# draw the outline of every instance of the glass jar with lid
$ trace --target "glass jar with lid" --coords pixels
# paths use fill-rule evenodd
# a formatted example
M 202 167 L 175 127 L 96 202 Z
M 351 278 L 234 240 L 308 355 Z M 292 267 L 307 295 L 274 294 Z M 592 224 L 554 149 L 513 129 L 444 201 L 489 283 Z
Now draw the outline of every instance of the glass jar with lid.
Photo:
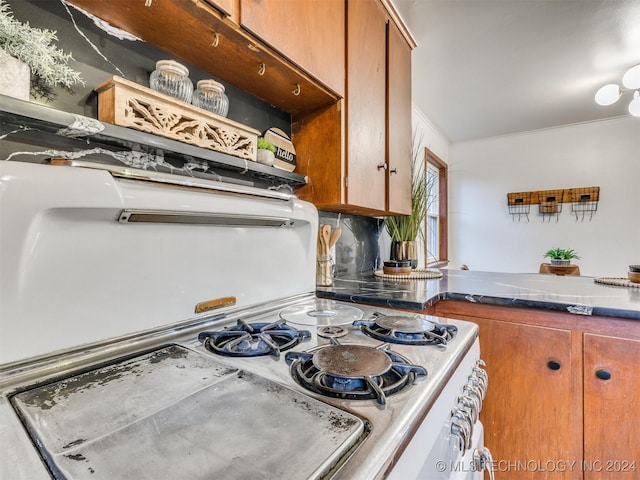
M 156 69 L 150 74 L 150 85 L 152 89 L 180 100 L 189 103 L 191 102 L 193 91 L 193 84 L 188 76 L 189 72 L 187 68 L 174 60 L 160 60 L 156 62 Z
M 229 101 L 227 96 L 225 93 L 225 87 L 217 81 L 210 79 L 197 81 L 197 87 L 193 95 L 192 104 L 197 107 L 201 108 L 221 116 L 227 117 L 229 106 Z

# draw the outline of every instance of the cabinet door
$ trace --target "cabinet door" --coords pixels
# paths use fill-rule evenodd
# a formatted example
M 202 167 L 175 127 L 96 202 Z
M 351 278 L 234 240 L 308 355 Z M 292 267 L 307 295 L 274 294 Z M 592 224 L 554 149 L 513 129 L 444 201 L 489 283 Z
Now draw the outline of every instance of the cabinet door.
M 347 200 L 350 206 L 367 208 L 384 211 L 386 207 L 386 162 L 385 145 L 386 123 L 386 17 L 377 1 L 369 0 L 348 2 L 347 15 L 347 172 L 348 177 Z
M 236 23 L 238 22 L 239 10 L 237 2 L 239 0 L 205 0 L 205 2 L 211 5 L 227 16 L 230 20 Z
M 640 340 L 617 338 L 584 333 L 584 424 L 585 480 L 640 478 Z
M 342 96 L 345 89 L 345 0 L 241 0 L 240 13 L 240 22 L 242 27 L 264 40 L 265 42 Z
M 387 188 L 387 210 L 393 214 L 402 214 L 406 215 L 411 213 L 411 182 L 412 142 L 411 107 L 411 49 L 401 34 L 397 26 L 390 22 L 388 27 L 387 76 L 388 103 L 387 108 L 388 181 Z
M 485 443 L 492 453 L 497 466 L 497 477 L 511 480 L 547 478 L 540 469 L 549 469 L 561 462 L 579 461 L 582 457 L 582 438 L 581 434 L 579 358 L 572 358 L 572 335 L 569 330 L 565 330 L 475 318 L 469 318 L 480 326 L 481 357 L 485 360 L 489 380 L 489 386 L 481 414 L 485 429 Z M 568 468 L 564 471 L 555 470 L 549 479 L 581 479 L 581 470 Z

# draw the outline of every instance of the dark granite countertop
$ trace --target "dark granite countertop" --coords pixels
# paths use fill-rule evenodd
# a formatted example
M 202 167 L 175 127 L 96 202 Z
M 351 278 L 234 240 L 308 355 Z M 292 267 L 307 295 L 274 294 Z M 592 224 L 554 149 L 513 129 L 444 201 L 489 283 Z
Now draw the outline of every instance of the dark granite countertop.
M 566 312 L 583 315 L 595 315 L 640 320 L 640 289 L 594 283 L 594 277 L 504 273 L 442 269 L 443 278 L 428 280 L 408 280 L 392 281 L 376 277 L 373 273 L 347 278 L 336 278 L 332 287 L 318 287 L 316 292 L 319 297 L 396 308 L 421 310 L 444 299 L 460 300 L 484 304 L 532 308 Z

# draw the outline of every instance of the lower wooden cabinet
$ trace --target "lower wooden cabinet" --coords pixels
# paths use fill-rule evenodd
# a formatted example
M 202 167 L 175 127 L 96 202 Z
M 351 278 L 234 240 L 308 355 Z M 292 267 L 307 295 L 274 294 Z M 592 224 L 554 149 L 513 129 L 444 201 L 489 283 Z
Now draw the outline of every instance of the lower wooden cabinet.
M 479 324 L 482 357 L 486 363 L 490 384 L 482 411 L 481 418 L 485 426 L 485 441 L 497 463 L 498 471 L 503 473 L 497 478 L 514 479 L 543 478 L 532 472 L 521 471 L 520 464 L 537 471 L 538 462 L 557 461 L 582 458 L 580 416 L 577 401 L 580 392 L 573 379 L 580 376 L 580 370 L 573 365 L 571 351 L 571 334 L 569 330 L 517 324 L 476 318 L 472 320 Z M 567 471 L 553 476 L 558 479 L 580 478 Z
M 640 322 L 599 317 L 586 317 L 554 312 L 473 304 L 466 302 L 444 301 L 437 303 L 430 313 L 444 317 L 473 321 L 479 325 L 481 352 L 489 377 L 489 387 L 481 415 L 485 428 L 485 443 L 492 450 L 497 480 L 546 479 L 599 480 L 603 479 L 640 480 Z
M 584 447 L 585 467 L 594 467 L 589 471 L 585 468 L 585 480 L 614 479 L 640 479 L 640 340 L 619 338 L 584 333 L 584 422 L 585 436 Z

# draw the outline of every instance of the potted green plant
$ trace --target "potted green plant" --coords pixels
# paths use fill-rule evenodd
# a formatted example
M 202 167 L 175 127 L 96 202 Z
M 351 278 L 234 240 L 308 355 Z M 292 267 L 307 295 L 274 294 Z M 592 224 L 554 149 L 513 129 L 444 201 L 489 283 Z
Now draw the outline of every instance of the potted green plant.
M 429 193 L 424 173 L 424 162 L 418 159 L 419 145 L 414 136 L 412 162 L 411 195 L 411 214 L 403 216 L 389 216 L 384 219 L 386 229 L 392 241 L 391 246 L 390 260 L 397 261 L 410 260 L 412 268 L 417 268 L 417 238 L 423 235 L 423 227 L 427 213 Z
M 270 166 L 274 165 L 275 157 L 275 153 L 276 149 L 274 145 L 263 137 L 258 137 L 257 142 L 257 162 Z
M 551 265 L 558 266 L 569 266 L 572 259 L 581 259 L 573 249 L 554 248 L 549 250 L 544 254 L 544 258 L 549 258 Z
M 67 65 L 72 56 L 57 48 L 52 42 L 57 40 L 56 32 L 50 30 L 31 27 L 28 22 L 23 23 L 15 19 L 8 5 L 4 0 L 0 0 L 0 62 L 7 62 L 7 66 L 0 66 L 5 82 L 12 88 L 5 93 L 28 101 L 29 90 L 33 96 L 49 100 L 54 98 L 53 88 L 59 86 L 71 92 L 75 84 L 84 84 L 80 74 Z M 26 88 L 15 90 L 15 80 L 8 76 L 9 71 L 26 72 Z M 27 68 L 15 62 L 15 59 L 27 65 Z M 26 99 L 24 93 L 26 89 Z

